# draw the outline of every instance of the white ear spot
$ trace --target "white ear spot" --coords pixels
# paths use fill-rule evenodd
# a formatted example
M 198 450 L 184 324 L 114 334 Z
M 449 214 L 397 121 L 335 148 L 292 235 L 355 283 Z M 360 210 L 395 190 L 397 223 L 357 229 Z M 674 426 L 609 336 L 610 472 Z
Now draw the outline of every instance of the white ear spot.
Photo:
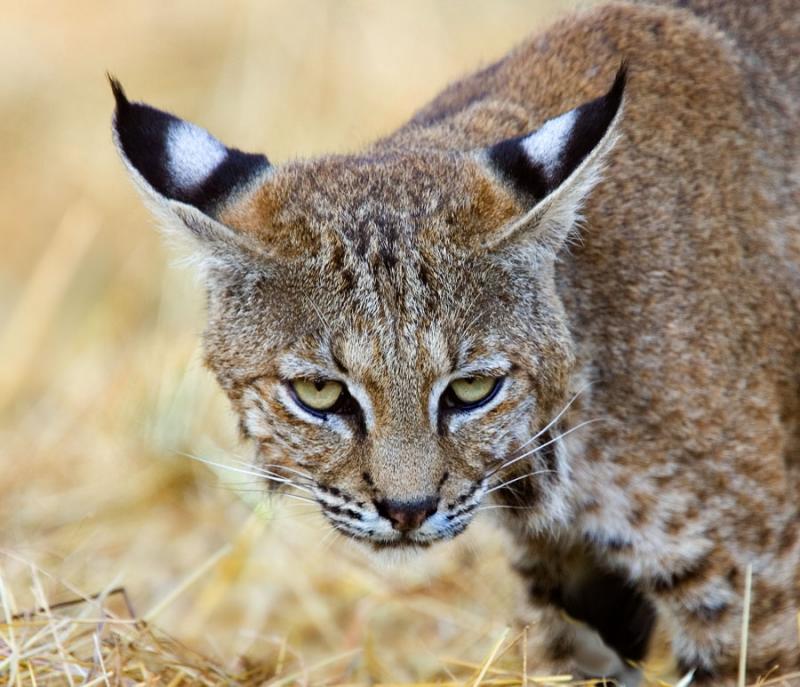
M 573 109 L 553 119 L 547 121 L 535 132 L 522 141 L 522 147 L 532 160 L 541 165 L 546 175 L 551 178 L 557 170 L 563 153 L 577 118 L 577 109 Z
M 225 158 L 227 154 L 226 147 L 203 129 L 186 121 L 180 121 L 172 124 L 167 132 L 166 143 L 167 166 L 171 179 L 179 188 L 187 190 L 202 184 L 213 172 Z

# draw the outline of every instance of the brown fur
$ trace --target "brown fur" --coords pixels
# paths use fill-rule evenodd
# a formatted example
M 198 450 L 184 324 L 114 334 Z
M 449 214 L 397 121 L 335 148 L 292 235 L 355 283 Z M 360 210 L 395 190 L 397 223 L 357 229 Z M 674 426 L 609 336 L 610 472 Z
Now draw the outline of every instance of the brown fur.
M 618 623 L 639 622 L 648 633 L 651 612 L 670 634 L 680 666 L 697 669 L 697 680 L 732 685 L 736 671 L 745 567 L 752 563 L 754 578 L 749 664 L 751 679 L 777 665 L 783 672 L 798 668 L 798 468 L 800 464 L 800 12 L 794 0 L 751 3 L 697 0 L 669 7 L 616 2 L 567 18 L 524 43 L 495 65 L 451 86 L 400 130 L 355 156 L 324 158 L 271 170 L 212 218 L 247 240 L 239 254 L 216 248 L 209 272 L 209 322 L 205 337 L 207 359 L 259 448 L 260 465 L 303 470 L 335 527 L 382 545 L 358 528 L 380 499 L 411 500 L 436 493 L 442 512 L 463 509 L 491 468 L 517 451 L 591 381 L 548 436 L 591 422 L 501 474 L 504 479 L 536 473 L 496 492 L 501 518 L 516 536 L 516 564 L 531 590 L 526 620 L 541 626 L 533 647 L 543 672 L 604 672 L 633 684 L 636 672 L 607 653 L 598 664 L 595 636 L 553 609 L 563 604 L 590 618 L 594 609 L 577 605 L 592 579 L 602 577 L 629 601 L 628 584 L 645 600 Z M 600 184 L 586 201 L 578 240 L 564 247 L 566 235 L 533 225 L 501 239 L 500 229 L 528 210 L 523 199 L 471 152 L 521 134 L 603 92 L 623 57 L 631 67 L 624 111 Z M 500 354 L 511 363 L 502 401 L 478 418 L 439 433 L 429 420 L 428 399 L 435 384 L 469 359 Z M 297 359 L 353 381 L 372 402 L 364 425 L 312 423 L 291 409 L 279 389 L 297 372 Z M 601 619 L 593 625 L 614 649 L 613 626 Z

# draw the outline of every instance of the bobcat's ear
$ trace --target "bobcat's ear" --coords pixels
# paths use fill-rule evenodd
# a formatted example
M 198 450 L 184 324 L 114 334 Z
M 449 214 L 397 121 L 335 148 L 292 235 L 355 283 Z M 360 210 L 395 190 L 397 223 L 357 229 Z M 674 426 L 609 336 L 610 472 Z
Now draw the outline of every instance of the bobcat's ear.
M 578 216 L 583 200 L 599 180 L 605 155 L 612 147 L 617 137 L 616 128 L 621 115 L 627 68 L 623 62 L 610 90 L 604 95 L 547 121 L 535 132 L 495 144 L 484 151 L 490 169 L 504 181 L 529 209 L 488 237 L 487 246 L 501 245 L 509 238 L 532 239 L 557 251 L 567 237 Z
M 116 104 L 113 120 L 114 141 L 134 181 L 169 227 L 177 226 L 188 231 L 210 252 L 218 253 L 226 247 L 258 251 L 258 247 L 250 238 L 217 221 L 224 206 L 268 171 L 271 166 L 264 155 L 247 153 L 225 146 L 202 128 L 145 104 L 129 101 L 121 85 L 116 79 L 109 77 Z

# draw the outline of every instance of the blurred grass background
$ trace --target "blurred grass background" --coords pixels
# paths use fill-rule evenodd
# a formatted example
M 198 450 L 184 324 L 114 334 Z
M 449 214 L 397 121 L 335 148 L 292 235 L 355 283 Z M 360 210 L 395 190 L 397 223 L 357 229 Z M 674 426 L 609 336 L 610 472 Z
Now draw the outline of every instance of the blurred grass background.
M 19 610 L 37 605 L 30 587 L 33 565 L 41 570 L 45 594 L 52 603 L 73 596 L 69 587 L 91 594 L 122 583 L 139 614 L 155 608 L 153 619 L 173 636 L 225 663 L 281 650 L 308 665 L 356 649 L 361 651 L 336 667 L 340 680 L 421 680 L 446 677 L 458 668 L 446 660 L 479 661 L 488 653 L 511 615 L 517 589 L 505 563 L 497 530 L 478 522 L 465 536 L 410 564 L 379 568 L 334 536 L 312 511 L 290 502 L 253 508 L 259 486 L 236 474 L 218 474 L 184 456 L 188 453 L 217 461 L 246 456 L 227 403 L 199 362 L 198 338 L 203 322 L 203 294 L 190 273 L 170 266 L 171 258 L 127 177 L 110 141 L 111 95 L 103 72 L 118 75 L 130 95 L 201 124 L 227 143 L 246 150 L 266 152 L 273 162 L 325 152 L 350 150 L 400 124 L 449 81 L 500 56 L 521 39 L 576 3 L 563 0 L 454 0 L 393 2 L 285 0 L 228 2 L 4 1 L 0 26 L 0 208 L 0 576 Z

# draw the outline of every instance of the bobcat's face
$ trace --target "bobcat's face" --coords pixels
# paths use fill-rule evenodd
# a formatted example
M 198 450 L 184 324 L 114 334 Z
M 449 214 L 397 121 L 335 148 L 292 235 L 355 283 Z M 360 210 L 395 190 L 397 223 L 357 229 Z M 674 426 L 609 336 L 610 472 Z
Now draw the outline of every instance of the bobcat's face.
M 221 270 L 211 290 L 210 322 L 206 335 L 207 359 L 240 413 L 243 432 L 257 443 L 260 467 L 295 481 L 298 489 L 317 500 L 330 523 L 340 531 L 380 547 L 403 544 L 423 545 L 458 534 L 468 525 L 488 491 L 513 473 L 494 470 L 549 419 L 554 402 L 563 397 L 571 361 L 569 338 L 552 282 L 552 262 L 529 250 L 524 261 L 480 249 L 480 238 L 520 212 L 509 194 L 490 183 L 475 163 L 460 157 L 428 155 L 389 155 L 382 162 L 360 165 L 346 157 L 297 166 L 277 172 L 249 201 L 255 215 L 269 206 L 272 259 L 263 269 Z M 525 473 L 555 467 L 525 461 Z M 291 237 L 286 246 L 274 236 Z
M 478 510 L 483 499 L 503 482 L 520 478 L 526 508 L 546 507 L 548 493 L 565 471 L 554 451 L 535 451 L 548 438 L 541 434 L 567 396 L 573 349 L 553 280 L 555 256 L 575 221 L 580 202 L 597 180 L 600 161 L 612 144 L 624 85 L 624 69 L 608 94 L 545 123 L 537 132 L 478 150 L 452 150 L 443 145 L 409 150 L 384 144 L 360 156 L 327 158 L 273 168 L 265 157 L 227 148 L 200 128 L 144 105 L 129 103 L 116 82 L 115 136 L 126 164 L 145 195 L 201 245 L 209 289 L 209 322 L 205 337 L 207 361 L 240 414 L 243 434 L 255 442 L 264 479 L 316 500 L 334 528 L 377 547 L 426 544 L 461 533 Z

